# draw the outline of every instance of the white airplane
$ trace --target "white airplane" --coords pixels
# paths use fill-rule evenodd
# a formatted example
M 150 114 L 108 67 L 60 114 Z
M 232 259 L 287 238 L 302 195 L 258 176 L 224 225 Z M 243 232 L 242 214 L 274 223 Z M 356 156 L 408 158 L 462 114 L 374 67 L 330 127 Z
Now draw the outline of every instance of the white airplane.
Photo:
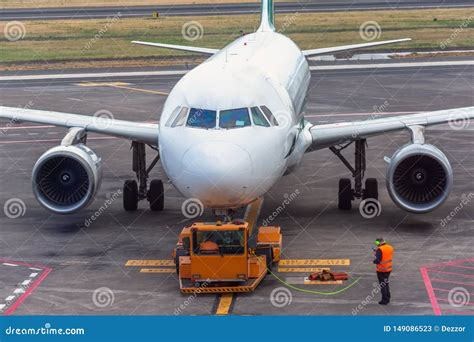
M 101 181 L 101 159 L 85 144 L 88 132 L 98 133 L 131 140 L 133 148 L 133 167 L 137 180 L 126 180 L 124 187 L 123 205 L 126 211 L 135 211 L 140 200 L 148 199 L 152 210 L 161 211 L 164 206 L 164 189 L 162 180 L 152 180 L 148 186 L 149 173 L 159 159 L 170 181 L 180 193 L 199 202 L 223 216 L 265 195 L 282 176 L 295 170 L 306 152 L 328 148 L 336 154 L 352 173 L 354 183 L 348 178 L 340 179 L 338 208 L 349 210 L 354 199 L 378 198 L 378 187 L 376 179 L 364 179 L 366 139 L 373 136 L 404 130 L 411 132 L 411 141 L 388 158 L 387 187 L 393 201 L 402 208 L 413 213 L 425 213 L 438 207 L 447 197 L 453 184 L 453 172 L 447 157 L 437 147 L 424 143 L 424 129 L 428 126 L 474 118 L 474 107 L 335 124 L 313 125 L 305 120 L 303 111 L 310 81 L 310 71 L 306 57 L 409 41 L 402 39 L 308 50 L 300 50 L 292 40 L 275 30 L 273 0 L 262 0 L 261 25 L 256 32 L 242 36 L 221 50 L 216 49 L 143 42 L 133 43 L 210 55 L 209 59 L 186 74 L 174 87 L 166 100 L 159 124 L 152 124 L 118 120 L 102 121 L 90 116 L 20 108 L 0 107 L 0 118 L 67 127 L 69 131 L 59 146 L 52 148 L 40 157 L 34 167 L 32 178 L 34 194 L 41 205 L 56 214 L 71 214 L 87 206 L 94 198 Z M 354 167 L 339 152 L 353 142 L 356 150 Z M 145 155 L 146 144 L 158 151 L 158 155 L 147 168 Z

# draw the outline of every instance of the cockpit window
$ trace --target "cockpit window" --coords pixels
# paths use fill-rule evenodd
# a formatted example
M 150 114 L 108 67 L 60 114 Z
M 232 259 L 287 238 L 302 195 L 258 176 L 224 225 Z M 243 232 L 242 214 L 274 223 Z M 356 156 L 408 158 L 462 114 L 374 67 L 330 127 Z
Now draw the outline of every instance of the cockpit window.
M 252 118 L 254 125 L 259 126 L 269 127 L 270 125 L 266 119 L 265 118 L 261 111 L 258 107 L 253 107 L 251 108 Z
M 262 106 L 260 107 L 268 120 L 272 125 L 277 126 L 279 125 L 278 122 L 270 110 L 266 106 Z
M 215 128 L 216 124 L 216 117 L 217 112 L 212 110 L 201 109 L 191 108 L 188 117 L 187 122 L 187 126 L 190 127 L 204 128 L 206 129 Z
M 220 111 L 219 118 L 219 127 L 226 129 L 246 127 L 251 125 L 250 116 L 249 118 L 248 108 L 241 108 L 237 109 L 226 110 Z
M 186 116 L 188 111 L 188 108 L 186 107 L 182 107 L 179 112 L 179 113 L 176 117 L 171 125 L 171 127 L 183 126 L 186 120 Z

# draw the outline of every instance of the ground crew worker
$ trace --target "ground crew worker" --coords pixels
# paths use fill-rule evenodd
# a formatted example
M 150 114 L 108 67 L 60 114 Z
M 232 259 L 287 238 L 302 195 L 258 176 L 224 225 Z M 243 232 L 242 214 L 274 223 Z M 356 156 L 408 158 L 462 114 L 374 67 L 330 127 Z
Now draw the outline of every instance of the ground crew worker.
M 379 238 L 375 240 L 376 249 L 375 252 L 375 260 L 373 261 L 376 266 L 378 282 L 381 289 L 382 299 L 379 303 L 381 305 L 386 305 L 390 302 L 389 279 L 390 274 L 392 270 L 392 260 L 394 248 L 390 245 L 385 242 L 383 238 Z

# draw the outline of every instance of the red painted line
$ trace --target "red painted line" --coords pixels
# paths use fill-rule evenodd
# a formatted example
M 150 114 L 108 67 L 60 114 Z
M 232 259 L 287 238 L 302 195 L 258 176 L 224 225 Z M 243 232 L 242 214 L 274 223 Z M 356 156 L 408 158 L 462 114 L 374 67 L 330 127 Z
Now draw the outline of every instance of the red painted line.
M 462 268 L 466 269 L 470 269 L 474 270 L 474 267 L 467 266 L 455 265 L 450 265 L 450 267 Z
M 459 311 L 448 309 L 446 309 L 445 312 L 449 312 L 461 315 L 474 315 L 474 312 L 467 312 Z
M 5 315 L 11 315 L 24 301 L 40 284 L 47 276 L 52 270 L 51 268 L 45 268 L 44 267 L 43 272 L 39 278 L 26 290 L 24 294 L 23 294 L 5 311 Z
M 421 266 L 420 270 L 422 277 L 423 281 L 424 281 L 427 292 L 433 311 L 435 315 L 441 315 L 441 310 L 436 299 L 432 285 L 429 277 L 427 268 Z
M 450 274 L 451 275 L 462 276 L 472 278 L 474 278 L 474 275 L 463 274 L 463 273 L 450 272 L 438 270 L 434 270 L 432 269 L 429 271 L 436 273 Z
M 454 261 L 440 263 L 424 266 L 426 268 L 438 267 L 443 266 L 455 266 L 459 264 L 469 262 L 474 263 L 474 259 L 463 259 Z
M 40 265 L 30 264 L 18 261 L 14 261 L 6 259 L 0 259 L 0 263 L 7 263 L 14 264 L 22 266 L 37 268 L 42 269 L 46 269 L 47 267 Z
M 436 281 L 441 282 L 457 284 L 467 286 L 474 286 L 474 284 L 472 283 L 467 283 L 461 282 L 451 281 L 435 278 L 433 278 L 432 281 Z
M 438 291 L 446 292 L 450 292 L 452 289 L 449 290 L 445 289 L 444 289 L 433 287 L 433 290 Z M 470 293 L 468 294 L 474 296 L 474 293 Z
M 30 264 L 22 262 L 5 259 L 0 259 L 0 262 L 3 263 L 3 262 L 13 264 L 30 268 L 34 268 L 41 269 L 42 273 L 29 287 L 8 309 L 4 312 L 4 315 L 9 315 L 13 313 L 19 306 L 40 284 L 47 276 L 52 270 L 51 268 L 40 265 Z
M 450 302 L 450 301 L 449 299 L 437 298 L 436 299 L 441 301 Z M 474 303 L 469 303 L 471 302 L 463 304 L 463 306 L 466 305 L 470 306 L 474 306 Z

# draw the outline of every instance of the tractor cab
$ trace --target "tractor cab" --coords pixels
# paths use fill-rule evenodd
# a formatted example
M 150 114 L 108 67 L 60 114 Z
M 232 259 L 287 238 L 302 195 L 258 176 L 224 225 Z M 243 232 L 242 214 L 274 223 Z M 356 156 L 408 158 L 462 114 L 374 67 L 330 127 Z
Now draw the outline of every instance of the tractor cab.
M 180 279 L 180 287 L 182 292 L 196 292 L 196 287 L 201 292 L 248 292 L 253 290 L 264 277 L 272 263 L 279 260 L 281 245 L 281 235 L 279 227 L 259 227 L 256 244 L 253 249 L 248 246 L 251 233 L 248 222 L 242 221 L 235 221 L 226 223 L 219 222 L 205 223 L 195 223 L 191 226 L 183 229 L 173 254 L 175 260 L 177 272 Z

